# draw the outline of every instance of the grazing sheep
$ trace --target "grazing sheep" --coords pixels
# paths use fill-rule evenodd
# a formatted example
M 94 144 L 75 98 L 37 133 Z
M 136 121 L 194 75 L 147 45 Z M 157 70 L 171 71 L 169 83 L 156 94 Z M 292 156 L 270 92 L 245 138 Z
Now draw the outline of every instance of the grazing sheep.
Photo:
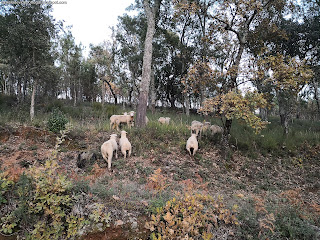
M 111 170 L 111 162 L 113 155 L 114 150 L 115 152 L 115 157 L 118 158 L 117 152 L 118 148 L 117 141 L 117 135 L 115 134 L 111 134 L 110 139 L 102 144 L 101 148 L 101 152 L 103 157 L 107 162 L 108 164 L 108 169 Z
M 212 125 L 210 128 L 211 132 L 213 135 L 217 133 L 223 133 L 223 128 L 217 125 Z
M 119 141 L 119 143 L 120 149 L 122 153 L 124 156 L 125 159 L 127 155 L 127 150 L 128 152 L 128 157 L 132 156 L 131 155 L 131 148 L 132 150 L 131 144 L 126 136 L 127 132 L 125 131 L 121 131 L 121 137 Z
M 131 126 L 134 127 L 134 118 L 135 112 L 134 111 L 130 111 L 129 114 L 131 117 L 130 122 L 131 120 Z
M 158 119 L 158 123 L 159 122 L 162 124 L 169 124 L 170 122 L 170 117 L 161 117 Z
M 190 157 L 192 153 L 193 157 L 198 149 L 198 147 L 197 134 L 193 133 L 191 136 L 187 141 L 186 148 L 189 153 Z
M 198 121 L 194 120 L 193 122 L 192 120 L 191 127 L 191 135 L 194 131 L 198 137 L 199 134 L 200 132 L 200 138 L 201 136 L 201 132 L 203 127 L 203 123 L 202 123 Z
M 203 123 L 202 132 L 208 131 L 206 130 L 210 130 L 209 129 L 211 125 L 211 123 L 209 122 L 205 122 Z
M 130 129 L 132 125 L 133 127 L 134 125 L 134 111 L 130 111 L 132 112 L 129 112 L 129 116 L 125 111 L 124 115 L 112 115 L 110 118 L 110 129 L 116 127 L 116 128 L 119 132 L 119 125 L 122 123 L 127 123 Z

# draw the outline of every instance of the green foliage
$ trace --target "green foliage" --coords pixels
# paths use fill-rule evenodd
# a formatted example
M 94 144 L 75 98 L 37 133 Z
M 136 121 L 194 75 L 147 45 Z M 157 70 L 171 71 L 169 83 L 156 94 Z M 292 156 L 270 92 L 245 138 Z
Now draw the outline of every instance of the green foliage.
M 93 223 L 102 223 L 107 224 L 108 227 L 109 225 L 110 217 L 110 213 L 106 213 L 104 209 L 104 205 L 100 204 L 95 204 L 92 212 L 89 216 L 89 219 L 92 220 Z
M 13 181 L 6 178 L 0 173 L 0 206 L 3 203 L 7 203 L 7 201 L 5 197 L 6 192 L 14 185 L 14 182 Z
M 210 195 L 193 194 L 185 193 L 184 195 L 174 198 L 167 202 L 165 206 L 157 208 L 157 213 L 151 215 L 151 221 L 146 223 L 145 227 L 151 231 L 151 239 L 178 239 L 183 237 L 186 238 L 195 238 L 210 239 L 212 238 L 212 234 L 209 229 L 214 226 L 218 227 L 222 224 L 233 224 L 237 225 L 238 223 L 235 213 L 237 206 L 235 206 L 231 211 L 224 206 L 221 196 L 218 200 L 214 200 Z
M 76 195 L 82 193 L 88 193 L 90 190 L 89 182 L 90 183 L 88 180 L 80 180 L 78 181 L 77 181 L 73 183 L 71 191 Z
M 11 234 L 18 230 L 23 226 L 27 226 L 32 229 L 28 232 L 23 231 L 27 239 L 69 239 L 79 235 L 79 231 L 85 226 L 93 226 L 99 223 L 103 223 L 105 227 L 109 226 L 110 216 L 101 204 L 96 204 L 89 210 L 88 219 L 79 216 L 72 213 L 72 209 L 76 201 L 75 196 L 71 195 L 71 190 L 74 190 L 72 183 L 66 176 L 58 172 L 58 165 L 56 161 L 52 160 L 47 160 L 44 166 L 38 167 L 33 166 L 27 175 L 23 174 L 17 183 L 13 187 L 12 183 L 2 178 L 1 183 L 2 190 L 0 194 L 8 194 L 8 187 L 10 186 L 11 205 L 14 200 L 16 207 L 12 211 L 8 211 L 1 219 L 0 226 L 0 232 L 6 234 Z M 8 201 L 4 198 L 3 205 Z
M 244 123 L 248 126 L 255 130 L 255 133 L 259 133 L 267 126 L 268 122 L 262 121 L 259 117 L 254 114 L 254 111 L 260 107 L 264 107 L 267 103 L 262 94 L 255 92 L 247 92 L 244 97 L 242 94 L 235 91 L 229 91 L 228 93 L 219 95 L 215 97 L 206 99 L 203 104 L 201 111 L 216 114 L 216 115 L 225 117 L 227 119 L 237 119 Z
M 32 199 L 28 204 L 30 214 L 40 215 L 41 217 L 35 226 L 35 229 L 31 232 L 30 237 L 34 239 L 38 239 L 42 238 L 47 239 L 57 239 L 64 235 L 66 231 L 70 236 L 71 232 L 76 235 L 77 231 L 74 230 L 74 224 L 78 225 L 78 231 L 84 223 L 82 218 L 70 215 L 70 209 L 72 205 L 72 199 L 68 192 L 71 187 L 71 182 L 63 175 L 57 173 L 58 166 L 55 161 L 48 160 L 43 167 L 32 167 L 30 170 L 30 175 L 33 180 L 34 188 Z M 72 231 L 68 229 L 70 225 L 73 229 Z
M 18 224 L 18 220 L 14 217 L 14 214 L 10 214 L 3 217 L 1 217 L 1 227 L 0 232 L 3 232 L 5 234 L 12 234 L 14 230 L 14 229 L 17 225 Z
M 48 129 L 53 132 L 55 133 L 59 133 L 60 131 L 65 129 L 65 126 L 68 122 L 67 118 L 64 115 L 60 110 L 56 109 L 54 109 L 49 117 L 48 122 Z
M 138 155 L 149 149 L 153 149 L 157 151 L 164 152 L 168 151 L 168 144 L 170 143 L 171 146 L 179 146 L 181 139 L 186 139 L 190 132 L 185 125 L 178 123 L 174 123 L 171 118 L 171 123 L 168 125 L 163 125 L 159 123 L 154 121 L 150 121 L 146 127 L 141 129 L 135 128 L 127 130 L 128 134 L 131 138 L 130 139 L 133 146 L 135 146 L 135 151 Z M 145 144 L 140 144 L 142 142 Z
M 11 234 L 18 230 L 25 235 L 26 239 L 73 239 L 85 225 L 91 227 L 99 223 L 103 223 L 106 228 L 110 219 L 110 214 L 106 212 L 102 205 L 98 204 L 88 210 L 89 219 L 85 219 L 81 216 L 74 214 L 72 210 L 77 200 L 76 196 L 72 195 L 72 192 L 76 192 L 75 189 L 79 188 L 86 190 L 90 186 L 74 186 L 65 174 L 61 173 L 59 166 L 56 160 L 58 158 L 59 148 L 71 126 L 67 125 L 67 129 L 62 131 L 60 137 L 58 136 L 55 148 L 52 152 L 51 157 L 43 166 L 32 166 L 26 174 L 22 174 L 17 183 L 7 180 L 4 175 L 0 175 L 0 195 L 1 199 L 0 206 L 6 204 L 6 210 L 1 218 L 0 227 L 0 232 L 6 234 Z
M 162 194 L 160 197 L 154 198 L 151 200 L 149 205 L 147 211 L 154 215 L 157 214 L 157 210 L 161 208 L 165 207 L 166 203 L 169 199 L 164 199 Z
M 96 112 L 101 112 L 103 108 L 103 105 L 101 103 L 97 102 L 93 102 L 92 105 L 93 110 Z
M 301 216 L 301 212 L 296 209 L 297 208 L 292 207 L 288 207 L 284 209 L 283 209 L 277 214 L 275 223 L 276 227 L 275 232 L 276 230 L 276 237 L 273 239 L 301 239 L 306 240 L 317 239 L 317 234 L 315 229 L 311 226 L 312 222 L 310 223 L 307 219 L 303 219 Z
M 51 100 L 48 104 L 47 102 L 46 111 L 47 112 L 49 113 L 52 112 L 57 109 L 62 110 L 65 103 L 62 101 L 64 100 L 56 99 L 52 101 Z
M 17 102 L 17 100 L 15 96 L 6 95 L 2 94 L 0 94 L 0 108 L 2 111 L 6 109 L 11 108 L 15 106 Z
M 273 240 L 282 239 L 316 239 L 317 234 L 314 228 L 312 227 L 313 223 L 312 219 L 309 219 L 305 216 L 303 216 L 303 210 L 289 204 L 283 205 L 280 201 L 276 204 L 273 203 L 265 204 L 262 198 L 255 197 L 254 199 L 249 199 L 249 201 L 243 205 L 239 212 L 238 217 L 241 224 L 238 227 L 237 237 L 241 239 L 269 239 Z M 297 201 L 292 195 L 290 201 Z

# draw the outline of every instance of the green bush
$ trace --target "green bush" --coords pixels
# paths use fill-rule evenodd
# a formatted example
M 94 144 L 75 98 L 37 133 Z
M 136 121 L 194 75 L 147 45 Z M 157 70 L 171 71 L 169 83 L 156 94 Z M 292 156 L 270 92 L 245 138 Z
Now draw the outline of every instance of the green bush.
M 103 108 L 103 105 L 101 103 L 97 102 L 93 102 L 92 105 L 93 110 L 96 112 L 97 112 L 101 113 Z
M 60 132 L 60 131 L 65 129 L 65 126 L 68 122 L 67 118 L 65 116 L 60 110 L 56 109 L 54 109 L 49 117 L 48 122 L 48 129 L 53 132 L 56 133 Z
M 0 94 L 0 109 L 9 108 L 14 106 L 17 105 L 17 98 L 14 96 L 12 96 L 8 95 Z
M 54 100 L 49 102 L 51 103 L 48 103 L 45 109 L 47 113 L 54 111 L 55 109 L 59 109 L 61 110 L 63 108 L 64 104 L 63 100 L 56 99 Z
M 275 235 L 276 235 L 274 239 L 296 239 L 307 240 L 317 239 L 317 234 L 315 230 L 307 219 L 302 219 L 300 215 L 301 215 L 297 209 L 293 207 L 289 207 L 289 208 L 284 209 L 277 215 L 275 225 L 276 223 Z
M 260 203 L 259 198 L 255 198 L 254 201 L 251 199 L 241 207 L 238 216 L 240 223 L 237 234 L 236 233 L 237 239 L 268 239 L 272 240 L 285 239 L 295 240 L 298 239 L 313 240 L 317 239 L 317 234 L 315 229 L 313 226 L 313 220 L 304 216 L 302 209 L 288 205 L 282 205 L 281 203 L 275 204 L 275 202 L 264 205 L 260 197 Z M 267 218 L 272 215 L 275 218 Z

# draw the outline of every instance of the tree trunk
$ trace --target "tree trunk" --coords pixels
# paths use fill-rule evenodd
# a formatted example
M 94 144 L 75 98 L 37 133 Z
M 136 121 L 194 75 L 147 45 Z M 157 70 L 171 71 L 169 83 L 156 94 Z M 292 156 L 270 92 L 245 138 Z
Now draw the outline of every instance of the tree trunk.
M 21 79 L 19 76 L 17 86 L 17 94 L 18 98 L 17 96 L 18 102 L 22 102 L 22 95 L 21 91 L 22 93 L 21 88 Z
M 115 92 L 114 92 L 110 83 L 107 77 L 104 77 L 102 78 L 103 82 L 107 83 L 108 86 L 114 98 L 115 102 L 115 104 L 119 103 L 117 101 L 117 96 Z
M 34 114 L 35 96 L 37 84 L 37 80 L 33 77 L 34 82 L 33 83 L 33 87 L 31 99 L 30 114 L 30 118 L 32 122 L 34 118 Z M 35 52 L 33 49 L 33 67 L 35 67 Z
M 37 82 L 35 79 L 33 83 L 33 88 L 31 98 L 30 114 L 30 118 L 32 122 L 34 118 L 34 113 L 35 97 Z
M 314 90 L 314 97 L 316 101 L 318 113 L 319 116 L 320 114 L 320 107 L 319 96 L 317 83 L 314 81 L 316 80 L 312 81 L 312 83 Z
M 73 104 L 75 108 L 77 101 L 77 89 L 75 81 L 74 82 L 74 94 L 73 95 L 75 96 L 73 97 L 74 99 L 73 98 L 74 102 Z
M 231 90 L 236 87 L 236 81 L 238 74 L 240 64 L 242 56 L 244 49 L 244 43 L 243 45 L 240 41 L 240 44 L 239 48 L 238 53 L 234 62 L 234 63 L 231 68 L 232 68 L 231 79 L 230 90 Z
M 185 112 L 187 116 L 190 116 L 190 101 L 189 94 L 187 93 L 185 93 L 185 99 L 184 97 L 185 101 Z
M 152 55 L 152 44 L 153 38 L 155 31 L 155 15 L 158 11 L 160 6 L 160 0 L 156 0 L 154 4 L 153 11 L 150 7 L 148 0 L 143 1 L 144 8 L 147 18 L 147 30 L 144 48 L 143 64 L 142 71 L 142 77 L 140 85 L 140 89 L 139 100 L 138 104 L 137 111 L 136 121 L 137 127 L 144 127 L 146 124 L 145 120 L 147 105 L 149 91 L 151 71 Z
M 281 126 L 283 127 L 284 131 L 284 135 L 287 135 L 289 131 L 289 118 L 287 114 L 285 113 L 280 113 L 280 118 Z
M 156 94 L 155 87 L 155 83 L 154 70 L 152 67 L 151 71 L 150 86 L 150 106 L 149 106 L 152 112 L 153 115 L 155 111 Z
M 230 149 L 229 143 L 230 137 L 230 133 L 232 125 L 232 119 L 226 119 L 225 123 L 223 127 L 223 131 L 221 141 L 221 153 L 224 158 L 227 159 L 229 155 Z
M 175 98 L 172 94 L 168 93 L 168 99 L 170 103 L 170 108 L 173 109 L 175 108 Z
M 104 81 L 102 79 L 102 95 L 101 102 L 103 106 L 105 102 L 105 100 L 106 90 Z
M 268 121 L 268 112 L 267 108 L 260 108 L 259 110 L 261 119 L 264 121 Z
M 289 125 L 291 109 L 293 104 L 292 102 L 293 100 L 289 98 L 283 97 L 281 93 L 278 93 L 277 95 L 279 107 L 279 109 L 280 123 L 284 130 L 284 135 L 287 135 L 289 131 Z

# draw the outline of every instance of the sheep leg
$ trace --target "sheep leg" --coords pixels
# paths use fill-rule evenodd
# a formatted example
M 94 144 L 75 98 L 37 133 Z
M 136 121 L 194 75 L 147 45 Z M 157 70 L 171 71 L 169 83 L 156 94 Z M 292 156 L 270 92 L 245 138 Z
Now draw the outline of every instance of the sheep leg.
M 108 170 L 111 170 L 111 164 L 112 158 L 112 154 L 109 154 L 108 158 L 107 162 L 108 160 Z
M 105 161 L 107 161 L 107 156 L 103 153 L 102 152 L 102 156 Z
M 128 156 L 129 158 L 131 155 L 131 151 L 133 150 L 129 149 Z
M 189 148 L 187 148 L 187 150 L 190 156 L 191 156 L 191 153 Z
M 121 151 L 124 156 L 124 159 L 126 159 L 126 150 L 123 150 Z

